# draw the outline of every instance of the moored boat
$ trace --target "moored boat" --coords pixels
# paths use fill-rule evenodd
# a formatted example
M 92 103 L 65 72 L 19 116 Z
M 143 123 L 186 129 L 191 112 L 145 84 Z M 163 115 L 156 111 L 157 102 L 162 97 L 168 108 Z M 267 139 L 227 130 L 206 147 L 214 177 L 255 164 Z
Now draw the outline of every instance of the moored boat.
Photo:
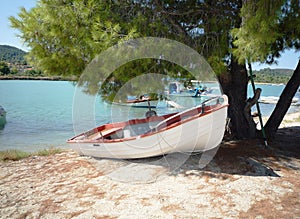
M 135 119 L 124 122 L 120 122 L 105 124 L 80 134 L 71 138 L 67 141 L 74 150 L 83 155 L 105 158 L 114 158 L 125 159 L 150 157 L 177 152 L 201 152 L 215 148 L 220 144 L 224 134 L 227 115 L 228 100 L 226 95 L 213 97 L 197 106 L 177 113 L 168 114 L 160 116 L 156 115 L 139 119 Z
M 112 104 L 126 106 L 137 108 L 156 108 L 157 104 L 158 104 L 158 100 L 156 99 L 152 99 L 148 96 L 145 96 L 143 95 L 138 98 L 134 96 L 128 96 L 126 101 L 124 102 L 121 101 L 117 102 L 112 102 Z
M 2 106 L 0 106 L 0 128 L 3 128 L 6 123 L 6 112 Z

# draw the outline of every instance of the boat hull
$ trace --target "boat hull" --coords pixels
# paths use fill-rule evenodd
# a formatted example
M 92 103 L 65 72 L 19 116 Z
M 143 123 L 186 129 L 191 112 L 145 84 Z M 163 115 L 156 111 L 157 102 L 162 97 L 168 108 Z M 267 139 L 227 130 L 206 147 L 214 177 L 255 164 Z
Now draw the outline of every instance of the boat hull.
M 225 130 L 227 114 L 227 96 L 226 98 L 226 102 L 220 107 L 212 112 L 206 113 L 189 121 L 183 122 L 173 126 L 167 127 L 153 134 L 143 134 L 133 138 L 125 138 L 110 142 L 98 140 L 98 141 L 89 142 L 70 140 L 68 142 L 75 151 L 82 155 L 104 158 L 113 158 L 124 159 L 141 158 L 157 156 L 170 153 L 179 152 L 202 152 L 213 149 L 221 143 Z

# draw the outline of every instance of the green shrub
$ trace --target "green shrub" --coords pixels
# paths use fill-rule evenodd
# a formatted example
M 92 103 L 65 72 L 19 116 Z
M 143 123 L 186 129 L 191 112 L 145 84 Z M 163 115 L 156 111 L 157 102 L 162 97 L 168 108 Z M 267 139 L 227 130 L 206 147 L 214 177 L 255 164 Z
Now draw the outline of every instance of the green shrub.
M 48 156 L 60 153 L 64 150 L 57 148 L 50 148 L 48 149 L 44 149 L 32 154 L 34 156 Z
M 57 148 L 50 148 L 48 149 L 43 149 L 39 151 L 31 153 L 18 150 L 10 150 L 0 151 L 0 161 L 16 161 L 33 156 L 48 156 L 60 153 L 64 150 Z
M 26 158 L 30 156 L 30 153 L 18 150 L 7 150 L 5 151 L 0 151 L 0 161 L 10 161 L 8 160 L 15 161 L 20 160 Z

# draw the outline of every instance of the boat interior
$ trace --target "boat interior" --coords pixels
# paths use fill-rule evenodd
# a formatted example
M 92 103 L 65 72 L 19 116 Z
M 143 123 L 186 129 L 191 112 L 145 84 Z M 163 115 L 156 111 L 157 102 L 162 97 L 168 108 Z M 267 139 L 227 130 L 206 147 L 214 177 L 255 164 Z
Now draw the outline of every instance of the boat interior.
M 216 110 L 222 106 L 221 101 L 217 98 L 213 98 L 214 100 L 207 101 L 199 106 L 185 110 L 181 112 L 168 114 L 167 115 L 159 116 L 155 115 L 153 116 L 140 119 L 133 119 L 125 122 L 121 122 L 106 124 L 93 129 L 83 133 L 69 140 L 70 141 L 95 142 L 99 141 L 103 142 L 108 141 L 121 141 L 133 139 L 137 138 L 139 136 L 143 136 L 150 135 L 153 133 L 168 129 L 176 126 Z

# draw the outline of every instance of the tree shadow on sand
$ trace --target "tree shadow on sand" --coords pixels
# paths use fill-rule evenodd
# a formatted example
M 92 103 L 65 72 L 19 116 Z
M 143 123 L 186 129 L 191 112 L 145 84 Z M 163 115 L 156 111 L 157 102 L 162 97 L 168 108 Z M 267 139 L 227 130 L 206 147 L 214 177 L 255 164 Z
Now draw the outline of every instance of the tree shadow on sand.
M 206 156 L 212 158 L 207 160 L 207 166 L 203 160 L 203 153 L 197 153 L 189 154 L 177 153 L 156 157 L 140 159 L 122 160 L 123 161 L 114 160 L 98 159 L 103 165 L 106 162 L 114 163 L 115 168 L 110 168 L 106 173 L 111 179 L 123 182 L 132 183 L 149 183 L 167 175 L 179 175 L 189 177 L 205 177 L 216 178 L 225 180 L 235 175 L 239 175 L 257 177 L 265 176 L 266 177 L 280 177 L 283 170 L 300 170 L 300 166 L 298 161 L 300 158 L 300 136 L 299 127 L 284 129 L 279 130 L 273 141 L 269 141 L 269 146 L 265 147 L 262 141 L 255 139 L 251 140 L 233 141 L 224 141 L 218 149 L 206 152 Z
M 266 148 L 262 141 L 258 140 L 228 141 L 223 142 L 221 145 L 212 161 L 200 171 L 200 174 L 206 174 L 217 177 L 224 177 L 224 174 L 234 175 L 232 174 L 252 176 L 263 176 L 280 177 L 280 171 L 285 169 L 300 170 L 299 162 L 294 162 L 300 159 L 300 127 L 290 127 L 288 128 L 280 129 L 273 140 L 269 141 L 269 146 Z M 188 176 L 191 167 L 195 167 L 200 155 L 196 155 L 190 157 L 182 167 Z M 188 165 L 193 164 L 195 165 Z

